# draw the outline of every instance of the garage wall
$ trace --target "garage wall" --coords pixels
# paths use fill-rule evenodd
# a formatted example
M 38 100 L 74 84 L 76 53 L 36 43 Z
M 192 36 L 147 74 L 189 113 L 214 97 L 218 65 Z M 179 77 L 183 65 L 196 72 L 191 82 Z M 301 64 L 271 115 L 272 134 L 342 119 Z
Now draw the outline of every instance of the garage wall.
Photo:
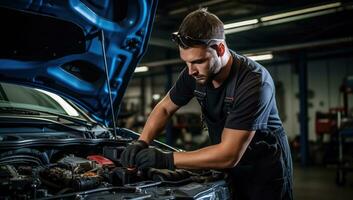
M 283 103 L 279 105 L 279 101 L 277 97 L 277 103 L 278 109 L 284 109 L 284 112 L 280 116 L 282 120 L 285 129 L 289 137 L 292 138 L 299 133 L 298 112 L 299 114 L 299 99 L 295 97 L 299 90 L 298 87 L 298 75 L 294 73 L 294 69 L 290 64 L 283 65 L 275 65 L 266 67 L 271 74 L 275 82 L 281 82 L 283 85 Z M 276 92 L 279 93 L 279 91 Z
M 353 75 L 353 58 L 330 58 L 322 60 L 308 61 L 308 87 L 309 93 L 308 97 L 309 111 L 309 140 L 316 140 L 315 131 L 315 113 L 318 111 L 326 112 L 329 108 L 341 106 L 342 99 L 339 94 L 339 88 L 344 77 L 348 75 Z M 299 124 L 298 120 L 299 110 L 299 100 L 298 75 L 294 67 L 290 64 L 278 64 L 276 65 L 265 65 L 275 80 L 281 82 L 283 87 L 282 93 L 283 95 L 283 104 L 278 104 L 279 108 L 284 110 L 281 117 L 285 128 L 289 137 L 292 138 L 299 134 Z M 151 90 L 151 77 L 146 77 L 146 99 L 147 105 L 150 105 L 152 100 L 152 92 L 161 94 L 163 97 L 166 83 L 166 77 L 161 75 L 160 76 L 153 76 L 155 88 Z M 191 112 L 200 113 L 200 108 L 196 100 L 194 99 L 187 105 L 179 110 L 180 113 Z M 125 96 L 135 95 L 140 92 L 138 78 L 132 80 Z M 173 76 L 173 82 L 177 79 L 178 75 L 176 72 Z M 147 114 L 151 111 L 150 106 L 146 110 Z M 353 105 L 353 98 L 350 98 L 350 105 Z
M 343 105 L 339 90 L 341 84 L 345 76 L 349 75 L 353 75 L 353 57 L 349 58 L 329 58 L 324 60 L 310 61 L 308 63 L 308 102 L 309 110 L 308 108 L 309 120 L 309 140 L 316 140 L 315 131 L 315 114 L 317 111 L 326 112 L 331 108 L 338 107 Z M 293 137 L 299 133 L 299 125 L 298 118 L 299 112 L 298 75 L 295 70 L 294 67 L 288 64 L 284 64 L 282 65 L 272 65 L 267 67 L 275 81 L 279 81 L 283 83 L 284 87 L 284 96 L 285 116 L 281 116 L 285 128 L 289 136 Z M 351 97 L 349 105 L 353 106 L 352 98 Z

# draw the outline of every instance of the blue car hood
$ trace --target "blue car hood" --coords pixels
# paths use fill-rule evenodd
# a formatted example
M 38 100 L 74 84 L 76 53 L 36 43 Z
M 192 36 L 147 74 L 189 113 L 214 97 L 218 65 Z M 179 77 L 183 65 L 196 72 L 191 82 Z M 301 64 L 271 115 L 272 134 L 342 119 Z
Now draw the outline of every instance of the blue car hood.
M 110 126 L 112 122 L 112 116 L 108 82 L 110 83 L 111 94 L 115 116 L 117 116 L 123 95 L 136 66 L 145 52 L 150 33 L 157 4 L 156 0 L 127 0 L 123 1 L 103 0 L 36 0 L 2 0 L 0 4 L 1 12 L 1 41 L 2 45 L 0 53 L 0 81 L 9 82 L 44 89 L 66 97 L 86 109 L 92 116 L 96 120 Z

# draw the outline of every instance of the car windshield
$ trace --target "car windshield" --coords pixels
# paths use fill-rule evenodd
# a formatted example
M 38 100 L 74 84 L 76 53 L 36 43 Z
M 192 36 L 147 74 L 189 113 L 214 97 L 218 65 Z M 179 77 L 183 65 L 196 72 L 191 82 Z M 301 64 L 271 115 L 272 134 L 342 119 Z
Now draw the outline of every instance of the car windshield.
M 85 119 L 79 111 L 75 108 L 72 105 L 69 101 L 53 93 L 45 91 L 40 89 L 36 89 L 18 85 L 0 82 L 0 113 L 4 113 L 4 110 L 12 110 L 14 109 L 20 111 L 21 109 L 42 112 L 64 115 L 72 117 Z

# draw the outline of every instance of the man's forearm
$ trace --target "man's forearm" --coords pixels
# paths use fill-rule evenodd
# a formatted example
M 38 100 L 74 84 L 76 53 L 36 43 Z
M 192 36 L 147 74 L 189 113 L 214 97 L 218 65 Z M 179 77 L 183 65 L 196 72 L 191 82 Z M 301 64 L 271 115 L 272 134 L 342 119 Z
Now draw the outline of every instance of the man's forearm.
M 194 169 L 221 169 L 233 167 L 238 161 L 240 156 L 239 155 L 229 154 L 224 153 L 223 147 L 219 145 L 214 145 L 203 148 L 195 151 L 185 152 L 174 152 L 174 163 L 177 168 Z
M 222 138 L 221 143 L 207 147 L 203 148 L 199 150 L 188 152 L 174 152 L 174 165 L 178 168 L 201 169 L 217 169 L 230 168 L 235 166 L 239 161 L 246 150 L 248 145 L 253 137 L 256 131 L 237 130 L 225 128 L 222 133 Z
M 158 104 L 157 105 L 150 114 L 146 122 L 142 132 L 139 138 L 139 140 L 143 140 L 149 143 L 162 131 L 170 117 L 176 110 L 178 108 L 174 105 L 170 105 L 170 100 L 169 96 L 166 96 L 164 100 L 163 100 Z

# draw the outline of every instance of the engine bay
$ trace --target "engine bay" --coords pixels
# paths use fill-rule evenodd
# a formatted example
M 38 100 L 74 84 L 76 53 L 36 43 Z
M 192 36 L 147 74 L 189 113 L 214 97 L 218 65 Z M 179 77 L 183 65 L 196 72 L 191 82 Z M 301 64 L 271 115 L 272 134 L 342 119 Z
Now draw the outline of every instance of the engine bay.
M 37 148 L 23 148 L 6 151 L 2 150 L 0 154 L 0 199 L 95 199 L 99 197 L 101 199 L 165 199 L 186 198 L 197 199 L 205 195 L 215 195 L 226 198 L 229 192 L 225 180 L 225 174 L 217 171 L 206 170 L 200 171 L 194 171 L 178 169 L 174 171 L 163 169 L 149 169 L 143 170 L 124 168 L 120 163 L 119 157 L 125 146 L 118 145 L 100 146 L 76 146 L 61 148 L 51 148 L 45 147 Z

